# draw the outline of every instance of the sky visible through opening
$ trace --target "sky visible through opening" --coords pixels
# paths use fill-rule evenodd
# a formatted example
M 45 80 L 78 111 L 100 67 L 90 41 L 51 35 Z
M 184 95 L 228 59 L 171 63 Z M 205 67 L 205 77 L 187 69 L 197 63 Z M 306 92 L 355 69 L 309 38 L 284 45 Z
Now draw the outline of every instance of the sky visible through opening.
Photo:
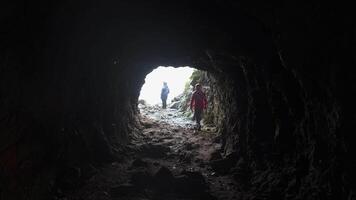
M 168 105 L 172 99 L 182 93 L 183 93 L 185 85 L 195 68 L 187 67 L 181 67 L 177 68 L 171 67 L 164 67 L 160 66 L 154 70 L 146 76 L 144 85 L 142 86 L 139 98 L 145 100 L 147 103 L 152 105 L 157 104 L 161 104 L 160 94 L 163 84 L 163 82 L 167 82 L 170 92 L 168 96 L 167 103 Z

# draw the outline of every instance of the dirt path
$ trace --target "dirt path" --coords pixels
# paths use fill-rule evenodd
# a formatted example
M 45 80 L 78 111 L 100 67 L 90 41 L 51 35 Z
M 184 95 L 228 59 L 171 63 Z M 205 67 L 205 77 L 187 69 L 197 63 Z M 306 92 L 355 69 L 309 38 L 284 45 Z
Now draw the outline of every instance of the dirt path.
M 129 145 L 127 151 L 129 152 L 126 159 L 120 162 L 115 162 L 101 169 L 91 178 L 87 184 L 78 191 L 72 194 L 70 199 L 123 199 L 127 200 L 150 199 L 165 200 L 202 199 L 206 200 L 215 199 L 238 199 L 238 188 L 232 177 L 220 175 L 211 166 L 211 160 L 220 160 L 220 145 L 217 140 L 217 136 L 213 128 L 205 128 L 201 131 L 197 132 L 193 129 L 193 123 L 176 110 L 172 109 L 162 110 L 156 107 L 141 108 L 142 115 L 141 119 L 143 127 L 142 136 Z

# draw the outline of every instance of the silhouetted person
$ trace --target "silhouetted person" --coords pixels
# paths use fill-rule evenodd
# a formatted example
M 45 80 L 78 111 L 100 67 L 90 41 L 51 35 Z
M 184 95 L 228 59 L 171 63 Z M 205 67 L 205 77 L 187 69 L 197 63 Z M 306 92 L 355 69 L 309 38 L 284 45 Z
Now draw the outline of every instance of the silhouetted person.
M 198 131 L 199 130 L 201 130 L 201 126 L 200 122 L 202 118 L 203 110 L 207 108 L 207 101 L 206 96 L 202 90 L 202 86 L 200 84 L 196 84 L 195 89 L 195 90 L 192 95 L 190 104 L 190 108 L 192 111 L 192 112 L 194 111 L 193 119 L 196 121 Z
M 162 109 L 163 107 L 165 110 L 166 106 L 166 101 L 169 93 L 169 89 L 167 83 L 165 82 L 163 82 L 163 87 L 161 91 Z

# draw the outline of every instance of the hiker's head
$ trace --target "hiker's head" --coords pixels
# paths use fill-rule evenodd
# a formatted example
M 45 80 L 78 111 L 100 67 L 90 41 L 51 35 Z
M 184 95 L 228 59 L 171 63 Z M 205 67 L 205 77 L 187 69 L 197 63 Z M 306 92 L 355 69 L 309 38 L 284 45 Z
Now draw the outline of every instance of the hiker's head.
M 167 82 L 163 82 L 163 85 L 166 86 L 167 86 Z
M 195 89 L 197 90 L 201 90 L 202 88 L 202 87 L 199 83 L 195 85 Z

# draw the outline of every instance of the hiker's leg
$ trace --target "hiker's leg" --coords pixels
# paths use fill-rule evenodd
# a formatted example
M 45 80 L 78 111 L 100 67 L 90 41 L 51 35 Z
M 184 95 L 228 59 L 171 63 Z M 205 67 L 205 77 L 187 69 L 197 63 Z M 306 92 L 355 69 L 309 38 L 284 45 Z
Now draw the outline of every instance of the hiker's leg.
M 201 124 L 200 124 L 202 117 L 202 109 L 196 109 L 196 113 L 195 111 L 196 115 L 196 119 L 198 131 L 199 130 L 201 129 Z
M 165 110 L 166 106 L 166 99 L 162 99 L 162 108 L 164 108 Z

